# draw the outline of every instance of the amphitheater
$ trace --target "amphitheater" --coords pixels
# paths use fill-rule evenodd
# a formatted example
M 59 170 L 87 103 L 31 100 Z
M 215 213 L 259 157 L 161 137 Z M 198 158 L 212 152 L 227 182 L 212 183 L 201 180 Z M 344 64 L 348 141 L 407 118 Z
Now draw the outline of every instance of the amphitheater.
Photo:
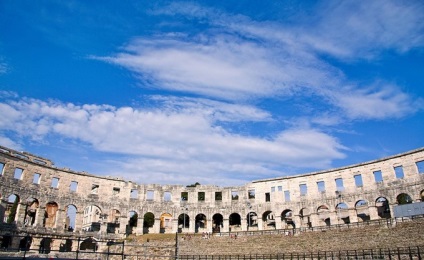
M 228 187 L 195 184 L 186 186 L 174 185 L 138 184 L 121 178 L 98 176 L 65 168 L 57 168 L 50 160 L 25 152 L 19 152 L 0 145 L 0 241 L 1 245 L 0 259 L 44 258 L 81 259 L 303 259 L 372 259 L 422 259 L 424 248 L 424 148 L 418 149 L 376 160 L 334 169 L 298 175 L 253 181 L 242 186 Z

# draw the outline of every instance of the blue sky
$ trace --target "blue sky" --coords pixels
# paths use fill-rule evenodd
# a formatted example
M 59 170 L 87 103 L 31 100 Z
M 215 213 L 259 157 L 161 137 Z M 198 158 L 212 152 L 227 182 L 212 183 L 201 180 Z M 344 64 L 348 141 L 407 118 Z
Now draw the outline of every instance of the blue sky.
M 225 186 L 240 185 L 252 180 L 284 176 L 349 165 L 396 154 L 424 146 L 423 102 L 424 90 L 424 1 L 416 1 L 102 1 L 19 1 L 5 0 L 0 3 L 0 145 L 27 151 L 53 160 L 57 166 L 100 175 L 118 176 L 141 183 L 186 184 L 197 182 Z

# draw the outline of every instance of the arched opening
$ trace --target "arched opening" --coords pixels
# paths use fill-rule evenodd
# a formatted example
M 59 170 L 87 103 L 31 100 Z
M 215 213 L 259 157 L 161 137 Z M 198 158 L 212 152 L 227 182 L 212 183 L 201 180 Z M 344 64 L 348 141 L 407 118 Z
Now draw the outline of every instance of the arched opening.
M 52 242 L 53 242 L 51 238 L 42 238 L 40 242 L 39 249 L 39 253 L 44 254 L 49 254 L 51 251 Z
M 55 202 L 48 202 L 46 205 L 43 222 L 43 226 L 52 228 L 55 227 L 56 223 L 56 214 L 58 210 L 58 204 Z
M 324 225 L 330 226 L 331 224 L 330 217 L 330 213 L 329 209 L 326 205 L 322 205 L 318 207 L 317 212 L 319 219 L 320 219 L 326 224 Z
M 82 230 L 95 232 L 96 231 L 100 231 L 100 227 L 101 223 L 100 222 L 102 213 L 101 209 L 97 206 L 93 205 L 89 205 L 91 206 L 88 206 L 84 209 Z
M 241 216 L 237 213 L 231 213 L 229 217 L 229 226 L 230 232 L 233 231 L 237 231 L 241 230 Z
M 109 214 L 108 216 L 107 229 L 107 233 L 115 233 L 119 230 L 120 226 L 120 219 L 121 215 L 120 211 L 116 209 L 112 209 Z
M 19 212 L 19 204 L 20 200 L 19 196 L 15 194 L 11 194 L 8 198 L 6 205 L 6 207 L 4 219 L 3 221 L 6 223 L 10 224 L 15 222 L 16 220 L 17 222 L 17 216 L 18 218 L 17 212 Z
M 91 251 L 96 252 L 97 250 L 97 241 L 95 239 L 91 238 L 86 238 L 80 245 L 80 250 L 87 251 Z
M 212 226 L 212 232 L 214 233 L 218 233 L 220 232 L 222 227 L 223 227 L 223 216 L 221 214 L 217 213 L 218 214 L 214 214 L 212 218 L 213 223 Z
M 23 237 L 20 241 L 19 245 L 19 249 L 22 251 L 28 251 L 30 248 L 32 243 L 32 239 L 33 240 L 31 236 L 27 236 Z
M 37 199 L 33 198 L 29 198 L 26 202 L 26 209 L 25 213 L 24 222 L 25 226 L 34 226 L 36 222 L 36 217 L 37 211 L 39 207 L 39 202 Z
M 349 224 L 350 222 L 349 212 L 349 208 L 347 204 L 343 202 L 336 204 L 336 210 L 338 218 L 345 224 Z
M 249 212 L 246 217 L 247 221 L 247 226 L 250 231 L 250 229 L 257 230 L 258 224 L 258 217 L 256 213 L 254 212 Z
M 148 212 L 144 215 L 143 220 L 144 218 L 143 225 L 143 232 L 144 234 L 148 234 L 149 233 L 149 229 L 153 227 L 154 226 L 155 218 L 154 214 L 150 212 Z
M 411 197 L 408 194 L 402 193 L 398 195 L 396 199 L 398 204 L 400 205 L 413 203 L 413 201 Z
M 71 204 L 66 207 L 66 219 L 64 229 L 69 232 L 74 232 L 75 228 L 76 219 L 77 209 L 74 205 Z
M 181 232 L 185 229 L 187 229 L 189 228 L 190 218 L 187 214 L 183 213 L 184 214 L 180 214 L 178 218 L 178 224 L 179 232 Z
M 288 209 L 285 209 L 281 214 L 282 228 L 285 229 L 293 229 L 295 228 L 295 224 L 293 220 L 293 214 L 292 210 Z
M 263 225 L 263 229 L 275 229 L 275 219 L 274 215 L 272 211 L 267 211 L 263 213 L 262 217 Z
M 205 215 L 203 214 L 198 214 L 195 218 L 195 231 L 196 233 L 206 229 L 207 227 L 207 220 Z
M 128 214 L 129 219 L 126 228 L 126 233 L 127 235 L 132 234 L 134 233 L 134 229 L 137 227 L 138 217 L 138 213 L 135 211 L 130 211 Z
M 424 190 L 422 190 L 420 194 L 421 201 L 424 201 Z
M 169 213 L 163 213 L 160 218 L 160 232 L 163 233 L 168 233 L 172 232 L 172 215 Z
M 356 213 L 358 218 L 358 220 L 359 222 L 368 221 L 370 220 L 370 215 L 369 211 L 368 202 L 365 200 L 358 200 L 355 204 Z
M 311 228 L 312 226 L 312 224 L 310 220 L 310 211 L 308 209 L 304 208 L 303 208 L 299 211 L 299 215 L 302 227 L 303 226 L 308 226 L 306 227 Z
M 376 206 L 379 217 L 384 218 L 390 218 L 391 216 L 390 211 L 389 202 L 386 198 L 382 197 L 378 197 L 376 201 Z
M 71 252 L 72 250 L 72 246 L 73 242 L 72 239 L 66 239 L 64 244 L 63 242 L 62 242 L 59 247 L 59 251 L 62 252 Z

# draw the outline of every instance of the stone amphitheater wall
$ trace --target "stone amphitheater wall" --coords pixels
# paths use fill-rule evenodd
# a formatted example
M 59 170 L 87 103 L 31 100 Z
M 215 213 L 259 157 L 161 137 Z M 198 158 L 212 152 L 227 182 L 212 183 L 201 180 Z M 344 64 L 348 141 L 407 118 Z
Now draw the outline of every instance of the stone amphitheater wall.
M 299 228 L 358 222 L 393 217 L 393 207 L 398 204 L 420 202 L 424 200 L 424 148 L 419 149 L 377 160 L 340 168 L 293 176 L 253 181 L 242 186 L 232 187 L 223 187 L 208 185 L 197 186 L 140 184 L 118 178 L 98 176 L 65 168 L 56 168 L 51 160 L 24 152 L 20 152 L 4 147 L 0 147 L 0 220 L 16 226 L 19 231 L 25 230 L 35 232 L 85 234 L 93 232 L 107 236 L 124 237 L 129 234 L 191 232 L 219 232 Z M 16 197 L 16 214 L 12 209 Z

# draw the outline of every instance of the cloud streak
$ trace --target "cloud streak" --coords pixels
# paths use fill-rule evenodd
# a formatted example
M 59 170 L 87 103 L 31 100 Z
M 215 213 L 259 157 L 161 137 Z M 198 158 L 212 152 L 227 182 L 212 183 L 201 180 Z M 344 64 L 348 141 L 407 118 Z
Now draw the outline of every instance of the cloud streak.
M 242 183 L 251 179 L 285 175 L 283 169 L 301 167 L 322 168 L 329 167 L 333 160 L 343 158 L 343 146 L 333 137 L 319 130 L 309 128 L 284 130 L 274 137 L 255 137 L 231 133 L 221 126 L 216 125 L 217 120 L 236 120 L 241 111 L 256 111 L 257 116 L 252 120 L 270 120 L 267 113 L 245 106 L 238 107 L 235 105 L 225 106 L 200 100 L 198 108 L 194 105 L 195 99 L 166 100 L 166 102 L 180 103 L 172 109 L 117 107 L 102 105 L 84 105 L 80 106 L 53 101 L 46 102 L 34 99 L 19 99 L 0 103 L 0 112 L 3 116 L 0 121 L 0 132 L 10 131 L 23 138 L 29 138 L 34 141 L 40 141 L 55 136 L 88 144 L 96 151 L 116 153 L 129 157 L 124 160 L 113 163 L 110 174 L 119 175 L 120 168 L 125 168 L 129 178 L 144 181 L 143 177 L 149 176 L 149 182 L 169 182 L 165 175 L 181 179 L 175 183 L 181 183 L 184 175 L 188 179 L 200 178 L 207 183 L 223 183 L 224 178 L 229 183 Z M 214 111 L 221 115 L 216 117 Z

